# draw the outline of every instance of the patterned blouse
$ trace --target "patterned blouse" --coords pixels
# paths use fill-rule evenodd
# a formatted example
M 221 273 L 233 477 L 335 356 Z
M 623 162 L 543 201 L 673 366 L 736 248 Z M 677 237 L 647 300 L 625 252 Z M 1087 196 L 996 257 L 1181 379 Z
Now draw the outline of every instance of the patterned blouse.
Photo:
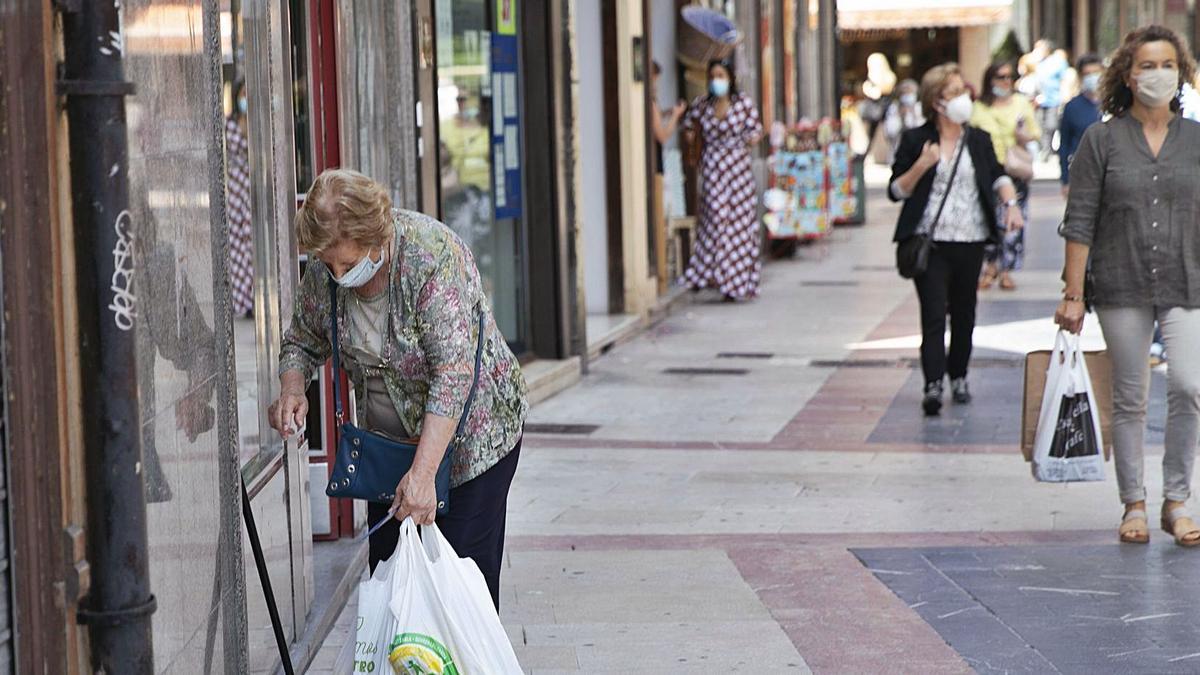
M 420 434 L 425 412 L 457 420 L 461 415 L 472 381 L 479 311 L 485 311 L 485 339 L 479 385 L 465 431 L 466 440 L 453 457 L 452 486 L 458 486 L 480 475 L 500 461 L 518 442 L 528 409 L 526 384 L 517 360 L 496 325 L 472 255 L 465 243 L 444 224 L 418 213 L 395 209 L 393 213 L 397 253 L 388 286 L 388 324 L 382 350 L 383 366 L 360 363 L 344 348 L 341 357 L 357 390 L 362 392 L 365 377 L 376 374 L 384 379 L 391 401 L 406 428 Z M 307 378 L 331 356 L 329 270 L 322 262 L 312 259 L 300 284 L 292 322 L 283 339 L 279 371 L 298 370 Z M 349 290 L 338 288 L 338 321 L 340 345 L 350 345 L 351 337 L 346 312 Z
M 966 139 L 965 132 L 956 143 L 952 158 L 963 152 L 951 184 L 950 176 L 954 166 L 954 159 L 939 161 L 934 170 L 934 179 L 926 206 L 916 230 L 920 234 L 928 234 L 933 226 L 940 205 L 945 197 L 945 203 L 933 239 L 937 241 L 952 243 L 978 243 L 987 241 L 989 237 L 989 224 L 980 204 L 979 193 L 975 167 L 970 150 L 961 146 Z M 889 187 L 891 194 L 898 199 L 908 199 L 911 195 L 902 189 L 898 181 L 893 180 Z M 992 189 L 998 191 L 1002 186 L 1014 186 L 1012 179 L 1006 175 L 1002 175 L 992 183 Z
M 981 209 L 974 165 L 970 153 L 961 147 L 965 139 L 965 134 L 959 137 L 954 153 L 962 152 L 958 167 L 951 182 L 950 176 L 954 166 L 953 160 L 939 162 L 935 169 L 935 176 L 928 204 L 916 231 L 927 235 L 933 227 L 939 206 L 946 200 L 932 238 L 936 241 L 958 243 L 973 243 L 987 241 L 989 233 L 988 219 Z

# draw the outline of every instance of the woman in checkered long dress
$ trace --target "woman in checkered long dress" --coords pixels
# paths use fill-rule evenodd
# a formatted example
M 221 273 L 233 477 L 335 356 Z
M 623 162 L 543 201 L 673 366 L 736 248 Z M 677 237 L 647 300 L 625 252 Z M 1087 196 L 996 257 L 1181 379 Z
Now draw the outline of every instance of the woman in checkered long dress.
M 761 138 L 763 128 L 754 101 L 736 90 L 732 69 L 724 62 L 713 62 L 708 69 L 710 95 L 695 99 L 684 120 L 684 129 L 690 140 L 698 132 L 704 142 L 700 168 L 701 200 L 695 247 L 683 281 L 692 289 L 716 288 L 730 301 L 757 296 L 760 277 L 760 234 L 757 219 L 757 198 L 749 148 Z

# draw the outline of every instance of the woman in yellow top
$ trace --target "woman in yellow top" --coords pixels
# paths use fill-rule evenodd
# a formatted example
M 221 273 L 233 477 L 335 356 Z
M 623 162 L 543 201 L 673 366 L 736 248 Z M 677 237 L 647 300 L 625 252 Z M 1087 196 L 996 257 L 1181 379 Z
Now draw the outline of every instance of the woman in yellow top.
M 1007 61 L 990 65 L 984 75 L 982 92 L 975 104 L 970 124 L 990 134 L 999 162 L 1004 166 L 1010 148 L 1023 147 L 1041 137 L 1041 130 L 1037 123 L 1033 106 L 1027 98 L 1014 90 L 1015 66 Z M 1007 232 L 1001 244 L 989 247 L 984 271 L 980 283 L 980 289 L 989 289 L 998 279 L 1003 290 L 1014 290 L 1016 286 L 1010 272 L 1020 268 L 1023 256 L 1024 240 L 1024 229 Z M 1025 222 L 1029 223 L 1028 202 L 1028 180 L 1014 175 L 1013 179 L 1018 192 L 1019 205 Z

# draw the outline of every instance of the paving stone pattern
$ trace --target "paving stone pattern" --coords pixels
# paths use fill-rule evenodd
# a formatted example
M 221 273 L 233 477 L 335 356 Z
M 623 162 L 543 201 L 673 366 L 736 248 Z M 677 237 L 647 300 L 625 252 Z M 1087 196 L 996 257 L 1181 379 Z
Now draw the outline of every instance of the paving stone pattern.
M 934 628 L 979 673 L 1160 673 L 1200 673 L 1200 606 L 1200 569 L 1193 554 L 1165 541 L 1148 547 L 1080 546 L 860 549 L 853 551 L 870 570 Z
M 1062 485 L 1036 484 L 1016 446 L 1020 401 L 1022 350 L 1049 346 L 1063 244 L 1053 233 L 1063 206 L 1054 184 L 1038 184 L 1025 260 L 1015 292 L 988 291 L 981 296 L 974 403 L 929 421 L 919 413 L 920 377 L 904 360 L 916 357 L 918 326 L 914 289 L 893 273 L 891 234 L 897 207 L 873 192 L 866 227 L 836 229 L 829 239 L 800 249 L 795 259 L 766 264 L 761 298 L 750 304 L 726 304 L 704 293 L 640 336 L 592 360 L 583 382 L 534 408 L 521 460 L 509 501 L 507 553 L 502 583 L 502 619 L 528 673 L 750 673 L 955 674 L 977 672 L 1200 673 L 1195 617 L 1191 611 L 1200 553 L 1176 550 L 1157 532 L 1152 547 L 1127 549 L 1115 543 L 1120 510 L 1112 471 L 1105 482 Z M 1160 431 L 1150 433 L 1146 478 L 1154 508 L 1161 494 Z M 1150 424 L 1161 426 L 1162 376 L 1156 374 Z M 1105 591 L 1116 595 L 1027 590 L 1022 587 Z M 564 425 L 590 425 L 587 434 L 566 434 Z M 326 654 L 344 654 L 335 636 Z M 734 377 L 711 369 L 744 369 Z M 1084 337 L 1099 339 L 1093 322 Z

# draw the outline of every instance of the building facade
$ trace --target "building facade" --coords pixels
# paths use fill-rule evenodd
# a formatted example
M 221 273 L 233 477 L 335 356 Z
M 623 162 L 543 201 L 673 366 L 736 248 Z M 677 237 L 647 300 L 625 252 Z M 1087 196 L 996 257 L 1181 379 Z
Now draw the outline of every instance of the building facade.
M 6 468 L 0 572 L 0 671 L 94 673 L 111 621 L 143 631 L 153 659 L 125 672 L 270 672 L 278 661 L 262 585 L 250 552 L 242 506 L 254 514 L 287 643 L 301 670 L 365 565 L 362 506 L 323 496 L 335 439 L 330 368 L 313 378 L 307 431 L 299 442 L 282 443 L 269 427 L 265 408 L 278 394 L 276 362 L 306 258 L 297 248 L 293 216 L 314 176 L 330 167 L 355 168 L 386 184 L 396 205 L 429 213 L 447 222 L 472 247 L 501 328 L 532 377 L 546 370 L 579 377 L 591 353 L 648 321 L 675 295 L 689 213 L 677 140 L 665 143 L 663 168 L 651 136 L 653 100 L 664 110 L 705 86 L 677 57 L 680 0 L 398 0 L 188 0 L 172 3 L 132 0 L 113 5 L 98 48 L 84 56 L 71 36 L 100 5 L 16 0 L 0 3 L 0 235 L 4 361 L 1 459 Z M 702 3 L 736 23 L 741 37 L 733 58 L 742 87 L 758 101 L 768 122 L 836 114 L 838 59 L 834 0 Z M 115 505 L 145 519 L 130 535 L 145 551 L 122 573 L 145 584 L 146 594 L 117 600 L 104 595 L 114 579 L 99 532 Z M 81 171 L 87 119 L 70 112 L 117 101 L 122 114 L 105 117 L 120 160 L 89 174 Z M 107 79 L 73 79 L 57 65 L 81 59 L 106 67 Z M 72 198 L 90 191 L 123 198 L 111 212 Z M 130 360 L 127 378 L 104 379 L 114 354 Z M 116 438 L 124 439 L 126 464 L 104 464 Z M 138 489 L 111 490 L 111 474 L 131 477 Z M 664 69 L 657 90 L 649 85 L 652 60 Z

